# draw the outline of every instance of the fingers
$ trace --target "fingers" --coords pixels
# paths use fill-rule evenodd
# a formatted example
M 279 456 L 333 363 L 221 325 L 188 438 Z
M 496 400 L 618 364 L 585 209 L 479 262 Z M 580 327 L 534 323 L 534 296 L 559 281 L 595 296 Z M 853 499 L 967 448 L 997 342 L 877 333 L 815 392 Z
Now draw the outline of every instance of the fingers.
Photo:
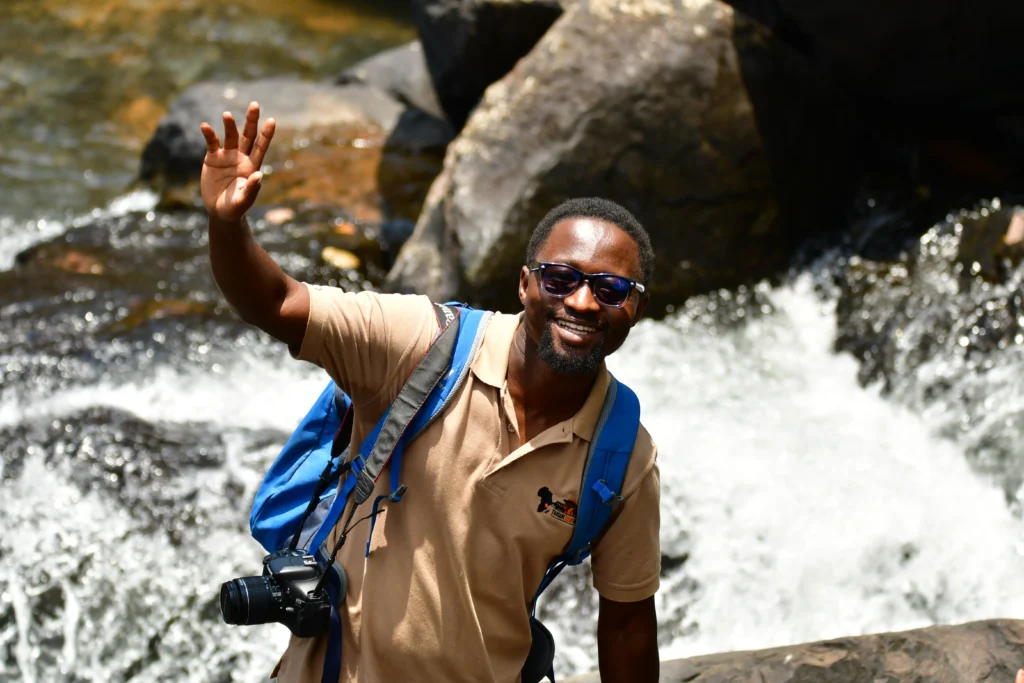
M 244 154 L 250 154 L 252 148 L 257 136 L 257 128 L 260 110 L 257 102 L 254 101 L 250 103 L 246 114 L 244 126 L 239 144 L 239 150 Z
M 268 149 L 276 128 L 276 121 L 272 118 L 267 120 L 258 139 L 256 140 L 250 155 L 250 160 L 257 168 L 261 166 L 265 155 Z
M 1015 683 L 1024 683 L 1024 669 L 1019 669 L 1016 675 Z
M 238 149 L 239 135 L 237 126 L 232 115 L 228 112 L 223 112 L 223 118 L 225 133 L 224 144 L 223 148 L 227 150 Z
M 208 153 L 215 153 L 220 150 L 220 142 L 210 123 L 203 122 L 200 127 L 206 141 Z

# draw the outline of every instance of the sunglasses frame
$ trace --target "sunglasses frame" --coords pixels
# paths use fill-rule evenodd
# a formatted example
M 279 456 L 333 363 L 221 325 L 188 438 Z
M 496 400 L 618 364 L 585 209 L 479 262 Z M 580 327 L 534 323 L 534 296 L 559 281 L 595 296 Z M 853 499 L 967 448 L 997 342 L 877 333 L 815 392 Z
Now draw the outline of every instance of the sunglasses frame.
M 646 291 L 645 285 L 627 277 L 608 272 L 594 273 L 587 273 L 567 264 L 551 262 L 541 262 L 527 269 L 531 273 L 539 271 L 539 284 L 544 293 L 555 298 L 566 298 L 576 292 L 583 283 L 587 284 L 595 301 L 604 306 L 615 308 L 621 308 L 629 299 L 634 289 L 641 295 Z M 544 286 L 544 268 L 555 266 L 569 269 L 580 276 L 574 288 L 569 292 L 563 295 L 552 294 Z M 630 286 L 622 302 L 618 304 L 610 304 L 600 300 L 594 290 L 593 280 L 601 277 L 613 277 L 627 282 Z

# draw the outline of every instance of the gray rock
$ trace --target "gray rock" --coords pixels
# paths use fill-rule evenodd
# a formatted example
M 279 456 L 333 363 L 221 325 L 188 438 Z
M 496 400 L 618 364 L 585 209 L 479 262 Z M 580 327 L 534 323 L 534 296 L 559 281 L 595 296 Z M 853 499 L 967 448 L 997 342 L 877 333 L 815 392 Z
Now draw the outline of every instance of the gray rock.
M 680 302 L 691 294 L 760 279 L 786 266 L 796 246 L 812 231 L 837 224 L 854 167 L 851 137 L 841 99 L 798 55 L 760 27 L 716 0 L 694 0 L 684 3 L 667 0 L 592 0 L 569 9 L 510 74 L 487 90 L 484 100 L 449 149 L 444 169 L 426 203 L 415 232 L 388 277 L 387 287 L 397 291 L 426 291 L 442 298 L 467 298 L 483 306 L 516 308 L 514 280 L 531 230 L 549 209 L 568 197 L 603 196 L 625 204 L 651 232 L 656 252 L 655 307 Z
M 557 0 L 414 0 L 412 4 L 414 18 L 441 106 L 456 129 L 461 129 L 488 86 L 503 77 L 536 43 L 562 12 L 562 4 Z
M 446 124 L 416 113 L 408 114 L 408 108 L 380 88 L 362 84 L 338 85 L 274 78 L 262 80 L 196 84 L 187 89 L 174 102 L 143 151 L 140 176 L 145 181 L 159 180 L 163 183 L 178 184 L 199 178 L 206 145 L 199 128 L 201 122 L 208 121 L 222 137 L 222 111 L 232 111 L 240 125 L 249 102 L 255 100 L 261 104 L 261 122 L 271 117 L 277 120 L 279 130 L 299 131 L 317 126 L 364 122 L 376 124 L 391 136 L 389 144 L 443 148 L 452 134 Z
M 375 87 L 384 91 L 407 106 L 414 107 L 438 119 L 444 119 L 445 115 L 438 100 L 423 53 L 422 45 L 418 40 L 411 43 L 381 52 L 351 67 L 340 74 L 334 82 L 339 85 L 361 84 Z
M 953 626 L 936 626 L 910 631 L 851 637 L 757 651 L 733 652 L 662 662 L 660 681 L 664 683 L 891 683 L 918 681 L 933 683 L 1013 683 L 1016 671 L 1024 664 L 1024 622 L 1015 620 L 988 620 Z M 596 673 L 564 679 L 568 683 L 599 683 L 600 678 Z

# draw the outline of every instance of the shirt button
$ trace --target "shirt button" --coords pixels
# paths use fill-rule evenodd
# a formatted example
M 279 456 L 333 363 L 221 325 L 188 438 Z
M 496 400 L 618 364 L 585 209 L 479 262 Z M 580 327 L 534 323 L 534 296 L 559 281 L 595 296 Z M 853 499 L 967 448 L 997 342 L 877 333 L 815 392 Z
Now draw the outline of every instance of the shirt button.
M 507 428 L 510 433 L 514 433 L 516 429 L 514 424 L 510 422 L 509 422 L 507 426 Z

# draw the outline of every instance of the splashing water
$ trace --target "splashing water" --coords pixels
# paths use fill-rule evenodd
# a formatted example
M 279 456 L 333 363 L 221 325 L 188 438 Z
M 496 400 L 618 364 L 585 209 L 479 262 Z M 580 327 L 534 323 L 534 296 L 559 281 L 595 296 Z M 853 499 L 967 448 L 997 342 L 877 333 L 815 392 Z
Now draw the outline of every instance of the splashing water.
M 657 600 L 663 658 L 775 646 L 835 637 L 1017 615 L 1024 609 L 1024 528 L 1007 506 L 998 488 L 972 472 L 959 445 L 933 437 L 933 425 L 881 398 L 878 390 L 859 387 L 855 359 L 830 351 L 835 334 L 834 300 L 820 300 L 810 274 L 778 289 L 761 291 L 767 304 L 744 324 L 710 327 L 683 315 L 664 323 L 642 322 L 609 364 L 618 377 L 638 391 L 645 423 L 658 444 L 662 481 L 662 543 L 667 562 Z M 596 647 L 592 622 L 579 616 L 596 615 L 596 598 L 585 590 L 585 570 L 541 610 L 559 642 L 560 671 L 594 669 Z

